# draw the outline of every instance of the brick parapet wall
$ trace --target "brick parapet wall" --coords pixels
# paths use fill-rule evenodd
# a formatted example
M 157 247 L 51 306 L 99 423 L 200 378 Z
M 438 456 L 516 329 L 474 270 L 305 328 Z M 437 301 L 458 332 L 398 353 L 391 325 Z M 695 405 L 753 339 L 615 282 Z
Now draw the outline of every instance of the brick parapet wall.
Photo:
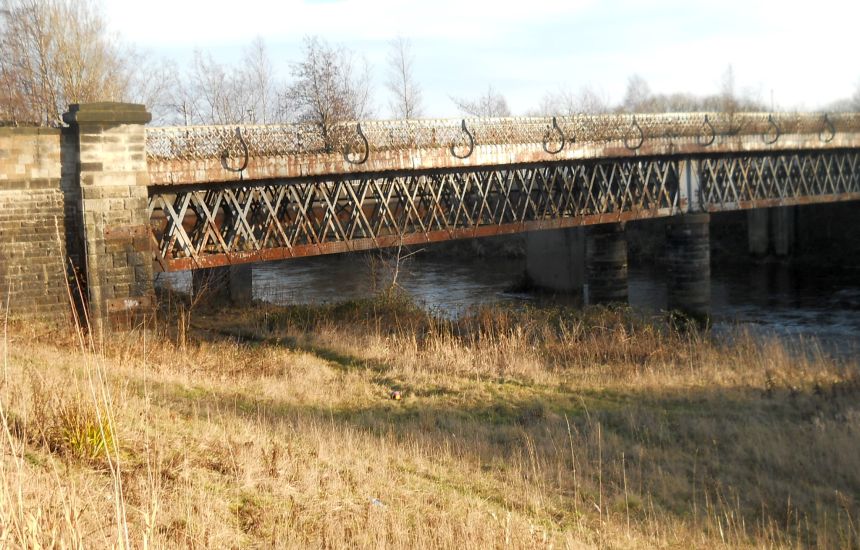
M 65 264 L 67 231 L 66 226 L 67 212 L 76 210 L 74 205 L 67 205 L 67 193 L 63 189 L 71 187 L 71 180 L 62 176 L 63 138 L 61 130 L 36 128 L 0 128 L 0 305 L 14 317 L 37 317 L 54 320 L 67 319 L 70 312 Z

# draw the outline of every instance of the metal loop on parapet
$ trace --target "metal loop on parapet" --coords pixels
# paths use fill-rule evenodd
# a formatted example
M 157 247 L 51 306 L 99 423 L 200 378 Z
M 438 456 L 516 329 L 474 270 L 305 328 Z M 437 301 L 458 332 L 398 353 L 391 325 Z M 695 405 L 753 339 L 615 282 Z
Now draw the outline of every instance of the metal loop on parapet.
M 235 133 L 239 140 L 243 153 L 243 161 L 241 167 L 238 168 L 234 168 L 228 165 L 228 159 L 230 155 L 229 149 L 225 148 L 222 152 L 221 157 L 221 164 L 224 169 L 230 172 L 241 173 L 247 168 L 249 160 L 249 148 L 242 134 L 240 127 L 237 127 Z
M 702 136 L 697 136 L 696 140 L 698 144 L 703 147 L 707 147 L 713 144 L 715 140 L 716 136 L 716 132 L 714 127 L 709 120 L 709 116 L 705 115 L 703 124 L 703 128 L 707 129 L 709 133 L 709 137 L 706 139 L 702 139 Z
M 769 126 L 773 129 L 774 135 L 773 139 L 768 139 L 768 135 L 770 131 L 770 129 L 762 134 L 762 139 L 765 144 L 770 145 L 775 144 L 781 136 L 781 131 L 779 127 L 776 123 L 774 119 L 772 114 L 768 115 L 768 120 Z
M 829 117 L 827 113 L 825 113 L 823 119 L 824 124 L 824 128 L 819 132 L 819 138 L 823 143 L 827 143 L 831 142 L 834 138 L 836 133 L 835 127 Z M 823 134 L 825 130 L 828 134 Z
M 630 150 L 636 150 L 640 148 L 644 142 L 645 137 L 643 131 L 641 127 L 638 123 L 635 116 L 634 116 L 632 121 L 632 125 L 639 135 L 638 140 L 635 145 L 631 145 L 626 135 L 623 140 L 625 147 Z
M 362 156 L 358 160 L 354 160 L 351 156 L 352 153 L 350 144 L 348 143 L 344 146 L 343 156 L 346 161 L 352 164 L 360 165 L 365 163 L 368 160 L 370 151 L 369 142 L 361 127 L 361 123 L 357 123 L 356 131 L 364 146 L 364 151 Z
M 557 122 L 557 118 L 553 116 L 551 125 L 547 130 L 544 136 L 542 145 L 544 150 L 548 153 L 554 155 L 559 153 L 564 149 L 566 142 L 566 138 L 563 132 Z M 557 149 L 551 149 L 549 145 L 550 143 L 551 135 L 553 132 L 557 133 L 559 138 L 560 144 Z
M 473 153 L 475 145 L 474 137 L 467 127 L 465 119 L 462 120 L 461 128 L 468 138 L 469 142 L 469 147 L 468 151 L 465 155 L 461 155 L 457 154 L 456 149 L 456 144 L 452 141 L 450 146 L 450 150 L 451 154 L 457 158 L 462 159 L 468 158 Z

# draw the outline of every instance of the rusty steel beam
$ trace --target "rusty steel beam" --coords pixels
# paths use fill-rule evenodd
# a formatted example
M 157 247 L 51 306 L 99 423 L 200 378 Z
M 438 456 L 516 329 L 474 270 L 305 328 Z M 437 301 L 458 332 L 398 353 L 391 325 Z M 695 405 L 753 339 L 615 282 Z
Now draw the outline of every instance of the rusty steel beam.
M 387 236 L 374 239 L 364 238 L 347 241 L 339 241 L 313 245 L 301 245 L 290 248 L 277 248 L 229 254 L 213 254 L 195 258 L 181 258 L 168 260 L 166 271 L 180 271 L 247 263 L 288 259 L 395 247 L 426 244 L 451 240 L 476 238 L 542 230 L 621 222 L 670 216 L 673 209 L 658 209 L 633 212 L 620 212 L 616 214 L 602 214 L 573 218 L 561 218 L 552 220 L 505 224 L 447 231 L 437 231 L 396 236 Z
M 669 216 L 689 212 L 710 212 L 860 199 L 860 153 L 856 149 L 769 154 L 717 155 L 709 157 L 660 157 L 582 162 L 563 162 L 451 170 L 404 171 L 231 184 L 150 188 L 150 209 L 157 270 L 172 271 L 345 252 L 404 245 Z M 690 178 L 689 169 L 694 170 L 696 189 L 691 195 L 682 182 Z

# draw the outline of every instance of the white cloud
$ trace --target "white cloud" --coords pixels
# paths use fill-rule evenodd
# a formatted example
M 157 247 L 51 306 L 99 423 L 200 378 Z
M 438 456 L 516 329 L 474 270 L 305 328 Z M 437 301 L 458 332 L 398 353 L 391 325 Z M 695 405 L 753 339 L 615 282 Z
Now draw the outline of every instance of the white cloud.
M 204 1 L 148 0 L 145 10 L 125 0 L 104 0 L 110 18 L 127 37 L 137 42 L 184 45 L 215 41 L 230 42 L 248 40 L 259 35 L 276 40 L 309 34 L 316 34 L 353 40 L 384 40 L 400 34 L 416 38 L 453 39 L 473 41 L 499 38 L 511 29 L 550 17 L 568 17 L 593 4 L 593 0 L 534 0 L 512 3 L 459 0 L 436 0 L 429 2 L 390 0 L 344 0 L 309 2 L 290 0 L 275 2 L 268 0 L 212 0 Z
M 448 95 L 477 95 L 490 84 L 509 97 L 512 108 L 521 112 L 537 105 L 544 92 L 587 85 L 605 90 L 612 99 L 620 100 L 627 76 L 640 73 L 655 91 L 705 93 L 716 91 L 722 71 L 732 63 L 738 87 L 760 90 L 766 101 L 772 89 L 778 106 L 815 108 L 853 92 L 860 76 L 854 27 L 860 13 L 860 4 L 838 0 L 818 0 L 813 4 L 782 0 L 661 1 L 531 0 L 502 1 L 436 0 L 427 2 L 388 0 L 323 0 L 314 2 L 255 0 L 210 0 L 206 1 L 150 0 L 144 9 L 125 0 L 104 0 L 109 20 L 126 40 L 172 55 L 184 56 L 195 47 L 234 52 L 236 59 L 242 46 L 258 35 L 266 38 L 286 74 L 286 62 L 299 56 L 298 43 L 304 35 L 320 35 L 333 42 L 342 42 L 366 55 L 375 67 L 379 83 L 384 72 L 385 42 L 398 34 L 414 39 L 417 75 L 422 82 L 431 115 L 455 115 Z

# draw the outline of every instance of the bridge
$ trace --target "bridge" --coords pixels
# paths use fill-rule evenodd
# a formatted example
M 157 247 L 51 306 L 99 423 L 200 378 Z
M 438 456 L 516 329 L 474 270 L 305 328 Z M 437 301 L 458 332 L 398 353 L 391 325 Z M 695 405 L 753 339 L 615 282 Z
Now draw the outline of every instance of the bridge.
M 708 223 L 709 213 L 860 199 L 860 113 L 709 113 L 576 115 L 571 117 L 347 122 L 325 126 L 309 123 L 268 126 L 145 127 L 150 117 L 143 106 L 122 104 L 73 105 L 65 118 L 70 128 L 60 133 L 60 184 L 64 194 L 65 252 L 86 276 L 91 313 L 95 319 L 108 319 L 151 307 L 153 271 L 193 270 L 199 274 L 230 268 L 237 287 L 251 282 L 241 266 L 256 262 L 529 231 L 529 269 L 551 287 L 568 288 L 585 280 L 599 301 L 626 297 L 626 255 L 621 224 L 633 220 L 670 216 L 670 305 L 691 311 L 707 311 L 709 266 Z
M 150 128 L 146 134 L 147 167 L 150 178 L 149 205 L 158 251 L 158 269 L 172 271 L 545 229 L 609 223 L 695 212 L 708 212 L 860 199 L 858 160 L 860 115 L 710 114 L 612 115 L 542 118 L 367 122 L 338 125 L 326 134 L 316 125 Z

